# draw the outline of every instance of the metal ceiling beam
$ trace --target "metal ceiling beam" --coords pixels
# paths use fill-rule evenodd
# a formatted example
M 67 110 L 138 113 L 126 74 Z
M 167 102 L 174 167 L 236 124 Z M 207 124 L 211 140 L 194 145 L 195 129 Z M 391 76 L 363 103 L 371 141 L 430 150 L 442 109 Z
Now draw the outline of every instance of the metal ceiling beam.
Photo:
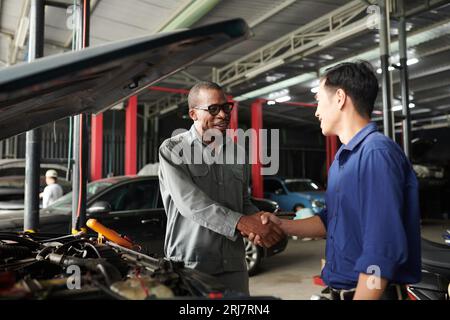
M 416 71 L 415 72 L 410 74 L 409 79 L 412 80 L 432 75 L 450 70 L 450 66 L 447 62 L 443 62 L 443 63 L 434 67 L 425 69 L 424 70 Z M 393 82 L 395 83 L 399 83 L 399 79 Z
M 180 7 L 181 11 L 179 10 L 167 21 L 161 26 L 154 32 L 166 32 L 184 28 L 188 28 L 198 21 L 200 19 L 214 8 L 221 0 L 194 0 L 189 3 L 184 5 Z
M 415 100 L 416 105 L 417 104 L 420 104 L 427 103 L 444 99 L 449 98 L 450 98 L 450 93 L 445 93 L 440 95 L 436 95 L 431 97 L 420 99 Z
M 331 37 L 348 36 L 355 34 L 357 30 L 362 30 L 366 28 L 367 17 L 358 21 L 358 25 L 353 23 L 355 19 L 358 15 L 366 10 L 367 5 L 359 0 L 355 0 L 313 21 L 245 56 L 221 68 L 214 68 L 212 77 L 214 82 L 230 87 L 264 72 L 281 65 L 287 60 L 305 54 L 313 49 L 316 51 L 323 49 L 326 45 L 320 42 L 328 40 L 328 44 L 334 43 Z
M 429 26 L 415 31 L 413 32 L 409 32 L 407 36 L 408 47 L 412 47 L 432 40 L 446 35 L 450 34 L 450 19 L 445 19 Z M 322 72 L 327 68 L 343 62 L 359 59 L 365 60 L 372 61 L 379 58 L 379 50 L 378 46 L 374 48 L 361 53 L 336 62 L 330 65 L 324 67 L 319 70 Z M 395 53 L 399 51 L 399 44 L 398 40 L 396 40 L 391 42 L 390 47 L 391 53 Z
M 449 3 L 448 0 L 424 0 L 422 5 L 418 6 L 417 7 L 407 11 L 405 14 L 405 18 L 409 18 L 416 15 L 438 8 L 444 5 Z M 393 17 L 399 17 L 400 13 L 396 13 Z
M 196 83 L 200 81 L 198 78 L 185 71 L 182 71 L 175 74 L 170 77 L 165 79 L 158 83 L 173 84 L 181 85 L 187 87 L 191 87 Z
M 447 89 L 450 87 L 450 78 L 446 78 L 442 79 L 438 82 L 427 82 L 421 85 L 415 85 L 411 84 L 410 87 L 412 92 L 416 93 L 419 92 L 428 91 L 440 88 Z M 398 91 L 398 88 L 396 86 L 395 91 Z
M 187 95 L 182 93 L 176 93 L 178 94 L 167 95 L 155 101 L 148 103 L 149 112 L 148 117 L 152 117 L 159 114 L 164 114 L 172 110 L 177 109 L 179 104 L 187 103 Z
M 249 28 L 253 28 L 275 15 L 289 6 L 296 2 L 298 0 L 285 0 L 285 1 L 279 4 L 275 7 L 260 17 L 250 22 L 249 23 Z
M 285 88 L 317 79 L 319 73 L 309 72 L 290 78 L 272 84 L 246 93 L 238 97 L 235 97 L 235 100 L 240 101 L 262 96 L 273 91 L 276 91 Z M 430 41 L 450 33 L 450 19 L 446 19 L 425 28 L 420 29 L 414 32 L 409 32 L 407 36 L 408 46 L 411 47 L 416 46 L 422 43 Z M 379 47 L 374 48 L 356 55 L 351 56 L 320 68 L 319 74 L 323 73 L 328 68 L 343 62 L 358 60 L 364 60 L 373 61 L 379 59 Z M 399 51 L 398 40 L 391 42 L 391 53 L 395 53 Z M 410 79 L 414 79 L 415 75 L 410 75 Z

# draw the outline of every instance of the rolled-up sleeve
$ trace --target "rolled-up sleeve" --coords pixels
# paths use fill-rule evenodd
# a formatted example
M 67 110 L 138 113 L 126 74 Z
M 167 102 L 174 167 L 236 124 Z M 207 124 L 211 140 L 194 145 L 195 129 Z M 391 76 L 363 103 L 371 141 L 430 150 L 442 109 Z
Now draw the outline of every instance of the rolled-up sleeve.
M 237 238 L 236 226 L 242 214 L 227 208 L 214 201 L 205 193 L 199 188 L 194 183 L 185 164 L 176 164 L 172 161 L 171 152 L 166 144 L 162 144 L 159 150 L 159 159 L 160 165 L 159 174 L 162 196 L 169 194 L 181 216 L 191 219 L 200 225 L 215 232 L 234 240 Z
M 405 175 L 402 169 L 401 158 L 393 152 L 386 149 L 376 149 L 369 152 L 362 161 L 360 174 L 361 178 L 360 199 L 363 199 L 361 205 L 362 232 L 363 236 L 362 253 L 356 262 L 355 271 L 368 274 L 375 274 L 389 280 L 394 278 L 397 268 L 406 261 L 408 254 L 407 240 L 402 220 L 402 215 L 404 204 L 404 190 L 403 190 Z

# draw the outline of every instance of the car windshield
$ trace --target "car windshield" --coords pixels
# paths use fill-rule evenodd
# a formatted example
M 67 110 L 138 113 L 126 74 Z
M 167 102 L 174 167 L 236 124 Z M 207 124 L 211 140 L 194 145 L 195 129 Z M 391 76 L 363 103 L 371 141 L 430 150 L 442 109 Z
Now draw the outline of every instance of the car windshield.
M 324 189 L 318 184 L 318 183 L 311 180 L 286 180 L 285 182 L 286 186 L 290 192 L 300 192 L 319 191 Z
M 115 183 L 108 181 L 95 181 L 97 182 L 92 182 L 87 185 L 87 199 L 88 201 L 91 197 L 107 188 Z M 56 201 L 47 208 L 52 209 L 69 211 L 71 210 L 72 202 L 72 192 L 70 192 L 65 195 Z

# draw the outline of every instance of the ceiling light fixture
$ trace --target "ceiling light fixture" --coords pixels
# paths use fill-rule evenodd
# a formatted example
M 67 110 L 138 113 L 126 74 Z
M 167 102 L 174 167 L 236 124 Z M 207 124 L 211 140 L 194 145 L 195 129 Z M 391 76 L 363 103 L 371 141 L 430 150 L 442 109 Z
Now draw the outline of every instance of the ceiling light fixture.
M 289 95 L 288 95 L 275 99 L 275 102 L 280 103 L 286 102 L 292 99 L 291 98 Z
M 419 59 L 417 58 L 412 58 L 407 60 L 407 64 L 408 66 L 411 65 L 415 64 L 419 62 Z
M 270 92 L 279 90 L 290 87 L 297 84 L 305 82 L 310 81 L 317 78 L 317 74 L 312 72 L 311 73 L 307 73 L 291 78 L 284 80 L 262 88 L 243 94 L 234 98 L 234 100 L 239 101 L 243 101 L 245 100 L 263 96 Z
M 401 111 L 403 107 L 401 105 L 397 106 L 392 107 L 392 109 L 390 110 L 394 111 L 392 112 Z M 410 109 L 415 107 L 415 104 L 414 103 L 410 103 L 409 106 Z

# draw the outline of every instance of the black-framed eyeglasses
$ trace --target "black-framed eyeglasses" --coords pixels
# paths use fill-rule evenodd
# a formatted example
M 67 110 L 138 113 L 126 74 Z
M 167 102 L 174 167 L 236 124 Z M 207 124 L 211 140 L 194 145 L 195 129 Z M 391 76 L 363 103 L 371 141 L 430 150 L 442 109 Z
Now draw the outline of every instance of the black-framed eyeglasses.
M 198 107 L 200 106 L 192 107 L 195 109 L 204 110 L 209 112 L 212 116 L 217 116 L 215 115 L 219 114 L 220 110 L 223 110 L 225 114 L 230 114 L 234 106 L 234 103 L 232 102 L 226 102 L 222 104 L 213 104 L 206 107 Z

